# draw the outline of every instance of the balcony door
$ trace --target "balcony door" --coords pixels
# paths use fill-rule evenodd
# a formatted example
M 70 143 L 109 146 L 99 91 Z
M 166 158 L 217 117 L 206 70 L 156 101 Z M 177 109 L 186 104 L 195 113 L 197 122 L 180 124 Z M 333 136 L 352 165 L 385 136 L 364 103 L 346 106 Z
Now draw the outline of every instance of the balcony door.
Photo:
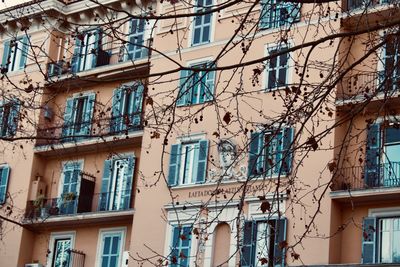
M 52 263 L 52 267 L 70 267 L 71 265 L 70 257 L 71 243 L 71 238 L 56 238 L 54 241 L 53 256 Z
M 58 201 L 58 206 L 60 214 L 73 214 L 77 212 L 78 195 L 80 188 L 80 175 L 82 167 L 82 162 L 66 162 L 63 167 L 62 179 L 62 183 Z
M 400 129 L 395 128 L 391 127 L 392 128 L 386 128 L 385 133 L 384 147 L 383 164 L 383 172 L 384 174 L 382 184 L 384 186 L 400 186 Z
M 128 156 L 126 157 L 117 158 L 109 160 L 106 160 L 104 164 L 104 168 L 101 192 L 99 202 L 99 210 L 104 211 L 125 210 L 130 208 L 132 185 L 132 181 L 134 169 L 134 156 Z

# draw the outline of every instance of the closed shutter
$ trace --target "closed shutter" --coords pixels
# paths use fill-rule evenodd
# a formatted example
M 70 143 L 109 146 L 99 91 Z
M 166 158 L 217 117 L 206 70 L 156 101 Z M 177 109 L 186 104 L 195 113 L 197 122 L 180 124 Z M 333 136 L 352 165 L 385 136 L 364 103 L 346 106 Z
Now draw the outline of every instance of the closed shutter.
M 138 126 L 142 125 L 141 124 L 141 119 L 142 113 L 141 115 L 142 110 L 143 100 L 144 87 L 141 83 L 136 86 L 136 88 L 134 92 L 132 92 L 133 97 L 132 101 L 130 101 L 131 106 L 129 109 L 131 112 L 131 124 L 136 127 L 134 127 L 134 129 Z
M 256 239 L 257 229 L 255 221 L 245 221 L 243 231 L 243 237 L 242 246 L 240 252 L 240 266 L 243 267 L 247 267 L 254 266 L 255 256 Z
M 285 255 L 286 249 L 284 245 L 284 243 L 286 240 L 287 218 L 282 218 L 280 219 L 276 219 L 275 222 L 275 234 L 274 255 L 274 266 L 285 266 Z
M 74 120 L 73 115 L 76 104 L 76 102 L 74 98 L 68 98 L 66 102 L 66 105 L 64 115 L 64 122 L 62 132 L 62 136 L 64 137 L 68 137 L 73 135 L 74 133 L 73 128 L 74 130 Z M 69 139 L 62 139 L 65 141 L 71 140 Z
M 18 63 L 18 69 L 24 69 L 28 57 L 29 41 L 28 36 L 24 36 L 21 40 L 20 38 L 21 49 L 21 53 L 20 62 L 16 63 L 17 65 Z
M 82 59 L 82 41 L 76 35 L 75 40 L 75 45 L 73 55 L 71 61 L 71 69 L 72 73 L 76 73 L 80 71 L 80 63 Z
M 250 177 L 259 175 L 262 170 L 263 162 L 263 160 L 262 149 L 264 145 L 263 140 L 264 142 L 264 133 L 262 132 L 253 132 L 250 137 L 249 152 L 248 177 L 249 176 Z
M 95 104 L 95 100 L 96 94 L 94 93 L 87 95 L 84 113 L 83 117 L 83 121 L 82 125 L 81 130 L 82 135 L 87 138 L 90 137 L 91 133 L 92 120 L 93 112 Z
M 171 147 L 171 151 L 169 165 L 168 182 L 168 186 L 173 186 L 177 185 L 178 181 L 179 173 L 180 169 L 181 149 L 181 144 L 173 144 Z
M 122 193 L 123 195 L 121 209 L 125 210 L 130 208 L 131 206 L 131 196 L 132 192 L 133 180 L 135 165 L 135 159 L 132 155 L 127 158 L 127 168 L 125 169 L 124 178 L 125 186 L 124 184 L 124 189 Z
M 110 128 L 112 133 L 117 133 L 121 131 L 122 130 L 121 128 L 123 120 L 122 114 L 123 110 L 122 111 L 123 105 L 123 97 L 124 91 L 122 87 L 118 87 L 120 88 L 116 88 L 113 92 L 112 105 L 112 115 Z
M 271 26 L 271 15 L 273 11 L 273 7 L 272 4 L 273 0 L 262 0 L 261 2 L 260 21 L 259 27 L 262 29 L 270 28 Z
M 21 105 L 19 100 L 13 100 L 10 110 L 10 114 L 8 120 L 8 134 L 9 136 L 13 136 L 16 134 L 18 125 L 19 118 L 19 114 L 20 108 Z
M 205 89 L 205 93 L 204 102 L 213 100 L 214 96 L 215 87 L 214 82 L 215 84 L 215 71 L 208 71 L 206 75 Z M 207 66 L 207 68 L 215 68 L 215 64 L 209 63 L 205 66 Z
M 104 163 L 103 171 L 103 175 L 101 185 L 101 191 L 100 196 L 98 209 L 99 211 L 103 211 L 107 210 L 109 205 L 110 191 L 110 183 L 112 172 L 112 160 L 105 160 Z
M 180 82 L 178 94 L 176 102 L 176 106 L 183 106 L 188 104 L 190 97 L 190 90 L 191 82 L 190 75 L 190 71 L 186 70 L 182 70 L 180 73 Z
M 1 72 L 6 72 L 6 71 L 8 68 L 9 63 L 10 49 L 10 41 L 5 41 L 4 43 L 4 47 L 2 61 L 2 68 L 5 70 Z
M 363 223 L 362 244 L 362 262 L 363 264 L 370 263 L 375 263 L 375 257 L 376 251 L 375 247 L 376 239 L 376 218 L 372 217 L 366 217 L 368 218 L 364 218 Z
M 209 141 L 207 140 L 200 140 L 199 143 L 199 151 L 198 164 L 197 170 L 196 183 L 204 183 L 206 178 L 207 169 L 208 149 L 209 145 Z
M 8 165 L 0 167 L 0 204 L 4 204 L 6 202 L 7 192 L 8 182 L 10 173 L 10 169 Z
M 284 175 L 288 175 L 291 171 L 292 164 L 293 158 L 293 152 L 292 145 L 294 132 L 293 128 L 289 127 L 291 128 L 286 128 L 284 129 L 283 140 L 282 163 L 281 170 L 281 174 Z
M 379 186 L 380 176 L 380 145 L 381 141 L 380 134 L 380 124 L 373 124 L 368 127 L 367 133 L 367 139 L 365 171 L 365 184 L 370 187 Z

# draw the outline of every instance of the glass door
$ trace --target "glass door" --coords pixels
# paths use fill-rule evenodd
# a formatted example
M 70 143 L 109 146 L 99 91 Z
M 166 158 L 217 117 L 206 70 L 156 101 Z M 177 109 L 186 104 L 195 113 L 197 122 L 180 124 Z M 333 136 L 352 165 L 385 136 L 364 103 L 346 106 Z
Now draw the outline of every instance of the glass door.
M 70 258 L 71 242 L 71 238 L 62 238 L 58 239 L 55 239 L 54 243 L 53 254 L 52 267 L 70 267 L 71 263 Z

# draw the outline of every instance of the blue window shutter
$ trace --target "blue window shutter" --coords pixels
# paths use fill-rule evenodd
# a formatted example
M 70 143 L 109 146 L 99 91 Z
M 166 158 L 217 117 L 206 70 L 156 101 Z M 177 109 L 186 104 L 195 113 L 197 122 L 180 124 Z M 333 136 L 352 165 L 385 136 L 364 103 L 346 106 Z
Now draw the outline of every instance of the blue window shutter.
M 282 159 L 281 170 L 281 174 L 286 175 L 288 175 L 291 171 L 292 164 L 293 158 L 293 154 L 292 145 L 294 132 L 293 128 L 289 127 L 282 130 L 284 131 L 283 138 L 283 144 Z
M 114 89 L 113 93 L 112 104 L 112 115 L 110 128 L 112 133 L 117 133 L 121 131 L 122 129 L 122 124 L 123 120 L 122 116 L 123 96 L 124 92 L 123 88 L 119 87 L 119 88 Z
M 20 62 L 18 62 L 19 66 L 18 64 L 19 68 L 17 69 L 23 69 L 25 66 L 27 59 L 28 56 L 29 42 L 28 36 L 24 36 L 20 41 L 21 46 L 22 44 L 21 51 L 21 55 Z
M 260 23 L 259 27 L 262 29 L 270 28 L 271 26 L 271 13 L 273 12 L 272 3 L 273 0 L 262 0 L 261 3 L 260 20 L 259 24 Z
M 275 165 L 276 166 L 270 166 L 274 168 L 273 173 L 277 175 L 281 175 L 283 170 L 282 169 L 282 164 L 283 144 L 283 131 L 281 130 L 279 131 L 274 132 L 272 136 L 274 140 L 270 142 L 268 151 L 269 153 L 268 157 L 274 158 L 276 160 L 272 160 Z M 273 144 L 271 143 L 276 143 L 276 151 L 273 151 Z M 268 159 L 266 163 L 268 166 Z
M 243 231 L 243 241 L 240 253 L 240 266 L 243 267 L 250 267 L 254 266 L 255 257 L 256 237 L 257 227 L 255 222 L 253 221 L 245 221 Z
M 367 133 L 366 161 L 365 164 L 365 184 L 370 187 L 378 186 L 380 178 L 380 150 L 381 142 L 380 128 L 380 124 L 373 124 L 369 126 Z
M 250 177 L 259 175 L 262 170 L 263 160 L 262 149 L 264 145 L 263 141 L 264 139 L 264 133 L 257 132 L 253 132 L 250 137 L 249 152 L 248 177 L 249 176 Z
M 127 167 L 124 174 L 125 188 L 126 188 L 125 192 L 122 192 L 124 196 L 122 208 L 125 209 L 129 209 L 131 205 L 130 206 L 131 200 L 131 196 L 133 183 L 133 179 L 135 166 L 135 159 L 132 155 L 127 158 L 128 164 L 128 169 Z
M 10 169 L 8 165 L 7 165 L 0 168 L 0 204 L 4 204 L 6 202 L 7 190 L 9 177 L 10 173 Z
M 97 29 L 97 30 L 91 32 L 92 35 L 93 33 L 95 37 L 94 42 L 94 47 L 92 51 L 88 51 L 88 54 L 92 54 L 92 61 L 91 65 L 93 69 L 94 68 L 97 66 L 97 58 L 98 58 L 101 41 L 102 35 L 102 31 L 101 29 Z M 89 43 L 88 45 L 90 45 Z M 86 56 L 88 56 L 87 54 Z
M 11 108 L 10 113 L 8 120 L 8 134 L 9 136 L 13 136 L 16 134 L 18 125 L 19 118 L 19 114 L 20 108 L 21 105 L 19 100 L 13 100 Z
M 173 235 L 171 247 L 171 256 L 170 260 L 171 262 L 170 266 L 174 266 L 175 267 L 179 265 L 172 263 L 174 262 L 178 263 L 179 259 L 180 240 L 180 228 L 177 226 L 176 225 L 173 229 Z
M 141 124 L 141 116 L 143 101 L 144 86 L 141 83 L 137 85 L 135 90 L 134 93 L 134 99 L 130 103 L 132 107 L 129 108 L 129 110 L 131 110 L 133 114 L 131 119 L 132 121 L 133 126 L 140 126 Z
M 7 69 L 9 64 L 10 48 L 10 41 L 5 41 L 4 43 L 4 47 L 2 61 L 2 68 L 6 69 L 6 67 Z
M 362 261 L 360 261 L 364 264 L 369 263 L 374 263 L 376 262 L 375 257 L 376 251 L 375 247 L 376 241 L 376 233 L 377 231 L 376 218 L 372 217 L 366 217 L 368 218 L 364 218 L 363 223 L 362 244 Z
M 108 209 L 110 192 L 110 183 L 112 172 L 112 160 L 105 160 L 104 163 L 102 180 L 101 185 L 101 192 L 99 202 L 98 210 L 100 211 L 104 211 Z
M 79 72 L 80 63 L 82 58 L 82 42 L 77 36 L 75 40 L 75 45 L 73 55 L 71 61 L 71 69 L 72 73 L 76 73 Z
M 190 97 L 189 99 L 190 92 L 189 92 L 191 84 L 190 75 L 191 74 L 190 71 L 186 70 L 182 70 L 180 73 L 180 83 L 179 90 L 176 102 L 176 106 L 183 106 L 188 104 Z
M 4 128 L 3 122 L 4 110 L 3 105 L 3 101 L 0 101 L 0 137 L 3 136 L 4 131 L 3 126 Z
M 283 218 L 279 219 L 275 219 L 275 234 L 274 255 L 274 266 L 285 266 L 285 255 L 286 249 L 283 245 L 282 247 L 282 242 L 286 241 L 287 222 L 287 218 Z
M 206 178 L 207 170 L 208 149 L 209 145 L 209 141 L 207 140 L 200 140 L 199 143 L 199 150 L 198 165 L 197 170 L 196 183 L 204 183 Z
M 84 114 L 83 119 L 83 123 L 81 132 L 86 138 L 90 137 L 91 133 L 92 119 L 94 109 L 96 93 L 92 93 L 87 96 L 87 97 Z
M 65 137 L 73 135 L 74 123 L 73 112 L 74 114 L 74 107 L 76 104 L 75 99 L 73 98 L 68 98 L 66 102 L 66 105 L 64 115 L 64 122 L 62 132 L 62 136 Z
M 173 186 L 177 185 L 178 181 L 179 173 L 180 169 L 181 151 L 181 144 L 173 144 L 171 147 L 171 151 L 169 165 L 168 182 L 168 186 Z
M 215 86 L 215 71 L 208 71 L 206 75 L 205 90 L 205 96 L 204 101 L 209 101 L 213 100 L 214 96 Z M 214 68 L 215 66 L 215 64 L 209 63 L 208 65 L 207 63 L 207 68 Z

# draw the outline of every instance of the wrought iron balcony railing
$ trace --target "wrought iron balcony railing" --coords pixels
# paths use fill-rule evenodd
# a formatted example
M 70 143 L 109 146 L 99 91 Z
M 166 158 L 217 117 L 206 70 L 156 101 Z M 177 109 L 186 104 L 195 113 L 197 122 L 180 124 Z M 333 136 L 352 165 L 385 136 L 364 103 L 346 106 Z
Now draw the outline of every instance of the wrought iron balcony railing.
M 376 166 L 372 167 L 359 166 L 343 168 L 338 169 L 335 174 L 332 190 L 334 191 L 349 190 L 361 190 L 375 188 L 381 188 L 400 187 L 400 162 L 390 162 L 386 163 L 382 163 Z
M 63 144 L 70 142 L 75 142 L 94 139 L 95 138 L 104 138 L 115 135 L 131 133 L 143 129 L 141 119 L 142 113 L 140 112 L 120 116 L 97 119 L 90 122 L 73 123 L 50 127 L 39 127 L 37 131 L 37 139 L 36 146 L 41 146 Z M 87 129 L 87 131 L 82 131 L 82 129 Z
M 397 0 L 348 0 L 347 3 L 347 8 L 349 11 L 359 9 L 372 7 L 377 5 L 390 4 L 395 4 L 400 2 Z
M 120 211 L 129 210 L 131 207 L 131 196 L 132 190 L 118 190 L 120 191 L 115 191 L 91 194 L 85 194 L 81 192 L 81 194 L 72 193 L 65 193 L 56 198 L 44 198 L 40 200 L 40 204 L 38 201 L 29 201 L 26 210 L 25 218 L 30 219 L 46 219 L 53 216 L 70 216 L 78 214 L 93 212 L 116 211 Z

